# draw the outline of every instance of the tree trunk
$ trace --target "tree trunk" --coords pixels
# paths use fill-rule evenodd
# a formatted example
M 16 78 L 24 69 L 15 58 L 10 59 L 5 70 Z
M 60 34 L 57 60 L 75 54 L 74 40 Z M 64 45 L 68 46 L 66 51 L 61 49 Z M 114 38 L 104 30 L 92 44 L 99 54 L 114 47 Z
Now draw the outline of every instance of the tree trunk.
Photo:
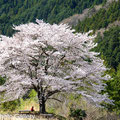
M 42 114 L 46 113 L 45 102 L 44 97 L 42 97 L 42 101 L 41 99 L 39 103 L 39 107 L 40 111 L 39 109 L 40 113 L 44 113 Z
M 39 113 L 43 113 L 42 114 L 46 113 L 45 102 L 45 97 L 43 93 L 38 92 L 39 105 Z

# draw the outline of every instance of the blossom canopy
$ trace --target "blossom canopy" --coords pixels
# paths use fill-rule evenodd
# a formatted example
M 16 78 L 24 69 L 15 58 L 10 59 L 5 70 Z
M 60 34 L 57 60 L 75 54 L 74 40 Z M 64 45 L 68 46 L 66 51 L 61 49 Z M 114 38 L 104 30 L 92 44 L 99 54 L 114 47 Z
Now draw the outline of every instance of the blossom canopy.
M 91 51 L 89 51 L 97 45 L 93 43 L 95 36 L 89 36 L 89 33 L 79 34 L 77 33 L 73 34 L 74 30 L 71 30 L 67 25 L 63 24 L 58 25 L 56 24 L 51 25 L 40 20 L 36 20 L 36 23 L 32 23 L 24 24 L 18 26 L 14 26 L 14 29 L 18 31 L 11 37 L 1 36 L 0 47 L 0 74 L 3 76 L 7 76 L 7 82 L 2 86 L 0 86 L 0 92 L 3 93 L 0 97 L 4 97 L 4 101 L 9 101 L 17 99 L 21 97 L 27 93 L 31 89 L 35 89 L 38 93 L 38 99 L 41 99 L 41 93 L 44 98 L 44 102 L 54 94 L 58 92 L 73 92 L 79 93 L 95 101 L 102 100 L 104 99 L 97 93 L 103 88 L 102 79 L 106 79 L 105 77 L 101 77 L 106 69 L 103 64 L 103 62 L 100 58 L 96 57 L 98 53 Z

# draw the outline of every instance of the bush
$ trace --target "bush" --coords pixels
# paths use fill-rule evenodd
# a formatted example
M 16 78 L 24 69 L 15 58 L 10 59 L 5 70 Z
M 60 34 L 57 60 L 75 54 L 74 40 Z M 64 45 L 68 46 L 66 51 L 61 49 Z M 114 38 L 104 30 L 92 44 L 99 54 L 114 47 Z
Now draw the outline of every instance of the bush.
M 6 78 L 4 78 L 0 76 L 0 85 L 2 85 L 6 82 Z
M 73 120 L 83 120 L 83 117 L 84 119 L 87 115 L 85 111 L 85 110 L 80 109 L 76 109 L 70 108 L 70 115 L 69 116 L 73 118 L 75 119 Z
M 20 100 L 16 100 L 7 102 L 1 104 L 1 110 L 4 111 L 11 111 L 11 112 L 15 110 L 19 105 L 20 107 Z

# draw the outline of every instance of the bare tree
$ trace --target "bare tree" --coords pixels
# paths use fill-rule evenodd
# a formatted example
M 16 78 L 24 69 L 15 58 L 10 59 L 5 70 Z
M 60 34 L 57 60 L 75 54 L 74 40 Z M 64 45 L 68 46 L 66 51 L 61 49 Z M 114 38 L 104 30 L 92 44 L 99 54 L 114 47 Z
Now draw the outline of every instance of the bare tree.
M 0 47 L 0 74 L 3 76 L 7 76 L 7 82 L 2 86 L 0 86 L 0 94 L 1 102 L 10 101 L 17 99 L 21 97 L 26 94 L 28 90 L 33 89 L 37 92 L 39 103 L 40 113 L 46 113 L 45 104 L 48 99 L 52 99 L 57 100 L 51 96 L 59 92 L 75 92 L 91 98 L 97 97 L 95 92 L 91 92 L 84 89 L 80 91 L 79 89 L 81 86 L 85 88 L 86 86 L 93 89 L 94 91 L 98 91 L 102 89 L 101 74 L 106 70 L 103 65 L 103 61 L 99 58 L 95 56 L 99 54 L 89 50 L 96 46 L 93 42 L 95 36 L 88 36 L 88 33 L 84 34 L 73 34 L 74 31 L 70 29 L 67 25 L 61 25 L 63 24 L 57 25 L 51 25 L 42 21 L 36 20 L 36 23 L 31 23 L 18 26 L 15 26 L 15 28 L 18 32 L 11 37 L 1 36 Z

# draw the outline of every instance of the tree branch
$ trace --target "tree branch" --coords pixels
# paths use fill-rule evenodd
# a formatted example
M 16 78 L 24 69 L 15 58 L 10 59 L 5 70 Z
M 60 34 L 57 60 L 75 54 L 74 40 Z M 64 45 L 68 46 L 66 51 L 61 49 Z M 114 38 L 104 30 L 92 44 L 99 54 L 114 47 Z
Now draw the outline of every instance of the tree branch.
M 48 91 L 47 95 L 45 96 L 46 100 L 51 96 L 54 94 L 59 93 L 57 92 L 62 92 L 58 90 L 53 90 L 55 91 Z
M 60 102 L 64 102 L 56 98 L 49 98 L 47 99 L 52 99 L 57 101 Z

